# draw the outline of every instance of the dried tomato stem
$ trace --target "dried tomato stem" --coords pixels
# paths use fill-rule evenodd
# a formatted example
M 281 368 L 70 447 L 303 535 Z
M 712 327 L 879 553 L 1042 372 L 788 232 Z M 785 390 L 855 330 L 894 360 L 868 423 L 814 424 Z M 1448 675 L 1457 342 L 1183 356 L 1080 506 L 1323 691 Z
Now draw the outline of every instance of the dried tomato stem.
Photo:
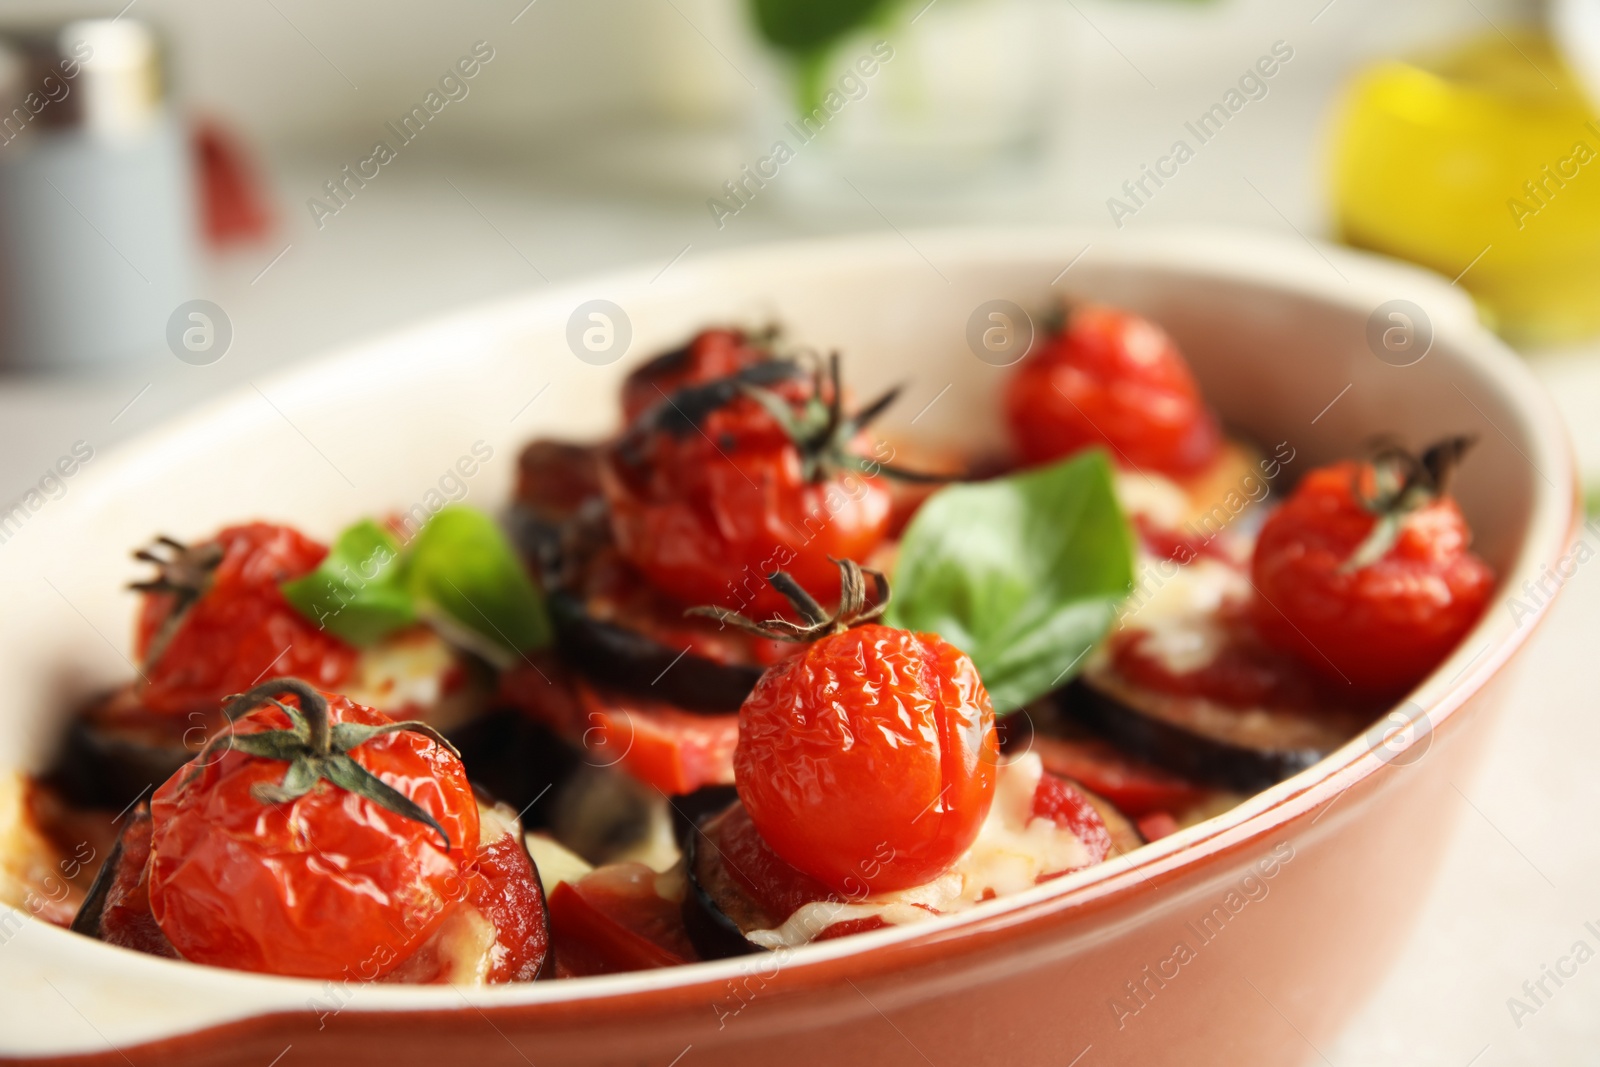
M 686 615 L 708 617 L 765 638 L 798 643 L 810 642 L 880 617 L 888 606 L 890 595 L 887 579 L 881 571 L 862 567 L 853 561 L 832 559 L 841 571 L 841 589 L 838 610 L 831 616 L 827 615 L 818 603 L 787 573 L 779 571 L 767 576 L 768 582 L 788 599 L 806 623 L 797 624 L 776 616 L 765 620 L 753 620 L 729 609 L 718 606 L 701 606 L 688 609 Z M 869 606 L 866 583 L 867 574 L 873 578 L 875 590 Z
M 308 733 L 307 742 L 313 753 L 320 756 L 329 755 L 333 749 L 329 706 L 325 697 L 308 683 L 298 678 L 280 677 L 260 684 L 245 693 L 230 697 L 223 710 L 230 722 L 266 702 L 274 703 L 288 713 L 292 721 L 296 718 L 295 712 L 273 698 L 281 694 L 291 694 L 299 699 L 299 714 L 304 720 Z
M 129 588 L 139 592 L 170 594 L 173 600 L 166 617 L 149 643 L 142 668 L 148 673 L 159 661 L 189 611 L 204 595 L 210 584 L 212 576 L 224 557 L 223 545 L 213 542 L 192 546 L 161 534 L 150 547 L 133 552 L 135 560 L 152 564 L 157 568 L 156 578 L 150 580 L 130 583 Z M 156 554 L 156 547 L 170 550 L 167 556 Z
M 253 797 L 264 804 L 288 803 L 306 794 L 324 780 L 396 814 L 427 825 L 439 834 L 447 852 L 452 846 L 447 832 L 426 810 L 357 763 L 348 753 L 376 737 L 398 732 L 419 732 L 459 758 L 459 751 L 430 725 L 415 720 L 379 724 L 333 723 L 327 698 L 302 679 L 283 677 L 261 683 L 245 693 L 229 698 L 223 709 L 230 722 L 267 702 L 280 708 L 290 719 L 291 729 L 238 734 L 231 731 L 210 743 L 194 760 L 185 785 L 211 763 L 210 754 L 219 749 L 231 749 L 256 758 L 284 761 L 289 765 L 279 785 L 259 783 L 250 790 Z M 298 709 L 277 699 L 281 694 L 297 697 Z
M 1477 440 L 1472 436 L 1460 435 L 1446 438 L 1430 446 L 1419 456 L 1394 443 L 1383 444 L 1371 462 L 1375 492 L 1368 496 L 1360 482 L 1353 486 L 1354 496 L 1377 519 L 1370 533 L 1344 563 L 1342 570 L 1354 571 L 1381 559 L 1395 543 L 1407 517 L 1413 512 L 1447 495 L 1450 481 L 1465 454 Z

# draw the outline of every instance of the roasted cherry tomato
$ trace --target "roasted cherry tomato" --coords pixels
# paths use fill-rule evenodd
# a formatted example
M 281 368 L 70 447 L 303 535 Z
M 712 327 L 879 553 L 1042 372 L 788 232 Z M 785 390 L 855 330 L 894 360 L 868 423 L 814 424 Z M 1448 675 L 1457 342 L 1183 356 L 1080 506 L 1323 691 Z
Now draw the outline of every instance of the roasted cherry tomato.
M 321 694 L 302 682 L 280 678 L 239 697 L 238 709 L 276 696 L 299 711 L 299 725 L 277 706 L 260 707 L 236 719 L 232 735 L 209 747 L 156 791 L 150 804 L 153 827 L 148 896 L 155 919 L 175 949 L 190 961 L 258 972 L 325 979 L 376 979 L 405 959 L 430 935 L 468 886 L 462 869 L 474 859 L 479 837 L 478 807 L 457 755 L 417 724 L 401 724 L 342 697 Z M 281 758 L 261 756 L 271 742 Z
M 161 568 L 158 579 L 135 586 L 146 591 L 136 632 L 136 651 L 145 668 L 137 692 L 143 707 L 160 714 L 214 713 L 222 699 L 245 690 L 265 676 L 296 676 L 328 689 L 344 681 L 354 666 L 357 650 L 318 628 L 294 609 L 279 590 L 280 583 L 312 572 L 326 555 L 326 547 L 285 526 L 258 522 L 224 529 L 208 542 L 188 547 L 163 538 L 167 555 L 161 558 L 148 551 L 139 556 Z
M 1010 428 L 1025 463 L 1052 461 L 1093 445 L 1105 445 L 1119 464 L 1181 477 L 1199 472 L 1216 459 L 1221 441 L 1220 431 L 1184 359 L 1171 338 L 1151 322 L 1128 312 L 1090 305 L 1074 310 L 1064 328 L 1026 356 L 1006 387 L 1004 402 Z
M 630 373 L 623 383 L 622 398 L 624 419 L 630 422 L 686 385 L 725 378 L 767 358 L 769 354 L 764 345 L 738 329 L 714 328 L 702 331 L 683 347 L 656 357 Z
M 795 406 L 789 426 L 768 406 L 740 392 L 697 419 L 642 419 L 608 454 L 600 472 L 619 552 L 655 586 L 686 604 L 712 604 L 761 615 L 785 609 L 787 603 L 766 584 L 765 576 L 783 569 L 816 597 L 830 597 L 838 576 L 831 559 L 866 557 L 886 538 L 891 517 L 891 491 L 884 478 L 859 471 L 850 456 L 865 454 L 869 446 L 856 421 L 842 418 L 835 402 L 839 385 L 820 381 L 805 390 L 790 379 L 766 392 L 779 405 Z M 654 410 L 670 417 L 690 409 L 689 401 L 675 398 Z
M 971 659 L 939 637 L 870 624 L 822 638 L 794 658 L 769 670 L 743 705 L 734 764 L 738 792 L 758 829 L 780 857 L 826 884 L 846 893 L 900 889 L 925 883 L 953 864 L 974 840 L 992 802 L 997 746 L 992 707 Z
M 921 885 L 951 866 L 974 841 L 993 801 L 998 745 L 991 703 L 971 659 L 939 637 L 870 623 L 826 632 L 851 621 L 848 608 L 865 602 L 849 585 L 862 580 L 860 569 L 849 563 L 840 618 L 817 624 L 823 634 L 794 657 L 767 670 L 741 708 L 734 767 L 738 795 L 763 838 L 784 861 L 834 889 L 853 895 Z
M 1435 446 L 1419 460 L 1403 459 L 1404 472 L 1395 473 L 1395 452 L 1374 463 L 1342 462 L 1310 472 L 1265 523 L 1255 548 L 1251 572 L 1258 593 L 1257 622 L 1264 637 L 1332 681 L 1372 695 L 1395 695 L 1414 685 L 1438 665 L 1481 616 L 1496 581 L 1490 567 L 1469 550 L 1471 533 L 1457 505 L 1444 491 L 1449 466 L 1466 446 L 1458 440 Z

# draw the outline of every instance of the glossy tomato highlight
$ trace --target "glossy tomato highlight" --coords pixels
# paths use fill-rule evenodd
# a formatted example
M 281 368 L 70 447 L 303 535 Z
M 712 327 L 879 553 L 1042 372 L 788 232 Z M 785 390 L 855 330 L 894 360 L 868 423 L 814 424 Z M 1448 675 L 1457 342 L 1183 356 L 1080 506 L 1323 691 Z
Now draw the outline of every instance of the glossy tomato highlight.
M 1130 312 L 1092 305 L 1074 309 L 1064 328 L 1026 356 L 1005 388 L 1004 405 L 1011 431 L 1025 463 L 1050 462 L 1091 446 L 1105 445 L 1119 465 L 1181 477 L 1199 472 L 1214 461 L 1221 446 L 1221 432 L 1187 364 L 1172 339 L 1156 325 Z
M 431 934 L 466 888 L 462 869 L 473 860 L 479 836 L 478 809 L 459 758 L 436 741 L 415 732 L 380 734 L 349 750 L 350 759 L 425 811 L 449 837 L 448 850 L 433 827 L 323 780 L 295 799 L 272 804 L 258 795 L 284 781 L 289 763 L 221 748 L 209 749 L 156 790 L 151 803 L 152 833 L 149 885 L 151 911 L 174 948 L 190 961 L 265 973 L 323 979 L 375 979 L 395 967 Z M 289 716 L 269 705 L 245 714 L 233 727 L 238 738 L 290 728 Z M 383 726 L 392 719 L 338 696 L 325 696 L 331 722 Z M 284 702 L 299 707 L 306 699 L 287 694 Z
M 834 889 L 854 896 L 924 884 L 952 865 L 976 838 L 993 799 L 998 744 L 991 704 L 971 659 L 939 637 L 868 623 L 825 636 L 764 675 L 740 711 L 740 738 L 734 759 L 738 794 L 763 839 L 789 864 Z
M 1355 558 L 1381 519 L 1362 499 L 1373 493 L 1374 470 L 1371 464 L 1342 462 L 1310 472 L 1284 504 L 1268 518 L 1256 543 L 1251 574 L 1259 595 L 1256 614 L 1262 636 L 1332 682 L 1372 695 L 1396 695 L 1421 680 L 1449 654 L 1481 616 L 1495 584 L 1493 570 L 1470 550 L 1471 533 L 1455 501 L 1440 494 L 1401 516 L 1391 544 L 1370 563 Z

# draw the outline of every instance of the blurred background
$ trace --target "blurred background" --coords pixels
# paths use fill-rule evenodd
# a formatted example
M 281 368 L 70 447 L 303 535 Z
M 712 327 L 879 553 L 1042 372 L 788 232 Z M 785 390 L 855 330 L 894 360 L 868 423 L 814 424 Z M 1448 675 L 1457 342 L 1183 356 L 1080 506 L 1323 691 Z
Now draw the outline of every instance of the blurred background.
M 1404 257 L 1454 280 L 1477 298 L 1484 320 L 1527 356 L 1565 408 L 1587 470 L 1600 473 L 1600 96 L 1600 0 L 464 0 L 450 5 L 412 0 L 127 0 L 68 7 L 59 0 L 4 0 L 0 19 L 0 500 L 15 500 L 77 439 L 102 448 L 197 403 L 339 344 L 470 304 L 624 265 L 665 272 L 688 258 L 783 236 L 985 223 L 1082 225 L 1089 243 L 1114 243 L 1123 231 L 1199 223 L 1282 230 Z M 1538 1017 L 1513 1026 L 1504 1003 L 1591 918 L 1547 898 L 1595 900 L 1595 864 L 1570 859 L 1568 775 L 1538 765 L 1557 747 L 1531 718 L 1507 735 L 1422 931 L 1361 1022 L 1322 1058 L 1336 1064 L 1594 1063 L 1600 1055 L 1600 973 Z M 1571 592 L 1536 655 L 1549 670 L 1540 700 L 1584 701 L 1570 669 L 1600 613 L 1598 590 Z

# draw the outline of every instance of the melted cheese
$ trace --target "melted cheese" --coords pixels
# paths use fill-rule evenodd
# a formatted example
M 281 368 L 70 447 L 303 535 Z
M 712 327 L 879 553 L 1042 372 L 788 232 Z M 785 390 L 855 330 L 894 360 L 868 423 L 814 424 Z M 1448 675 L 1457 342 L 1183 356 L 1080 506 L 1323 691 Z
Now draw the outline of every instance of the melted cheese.
M 594 869 L 588 862 L 547 835 L 539 832 L 531 832 L 525 835 L 525 843 L 533 860 L 544 890 L 547 896 L 562 882 L 574 883 Z
M 1124 511 L 1131 515 L 1143 515 L 1160 527 L 1175 529 L 1181 527 L 1188 518 L 1191 507 L 1189 496 L 1178 484 L 1158 474 L 1129 471 L 1118 468 L 1114 474 L 1114 492 Z
M 444 697 L 444 682 L 456 664 L 456 653 L 432 631 L 413 630 L 362 650 L 349 680 L 342 690 L 345 695 L 357 703 L 392 713 L 411 709 L 425 714 L 439 707 Z
M 486 985 L 495 961 L 498 932 L 492 922 L 475 907 L 465 905 L 453 910 L 433 937 L 431 944 L 439 964 L 437 981 L 460 987 L 478 987 Z
M 1221 649 L 1226 635 L 1216 619 L 1225 601 L 1246 599 L 1251 590 L 1249 578 L 1243 570 L 1214 559 L 1202 558 L 1184 566 L 1141 553 L 1135 569 L 1139 579 L 1119 618 L 1118 628 L 1133 628 L 1150 634 L 1142 647 L 1175 673 L 1188 673 L 1208 665 Z
M 1033 816 L 1033 798 L 1044 770 L 1038 755 L 1029 752 L 999 767 L 993 804 L 973 844 L 951 869 L 930 882 L 910 889 L 873 895 L 854 902 L 821 901 L 803 905 L 778 928 L 751 932 L 748 939 L 766 948 L 793 947 L 809 942 L 829 926 L 844 921 L 878 918 L 891 925 L 905 925 L 929 920 L 938 914 L 962 911 L 992 897 L 1018 892 L 1037 884 L 1039 878 L 1089 864 L 1091 855 L 1082 841 L 1052 820 Z

